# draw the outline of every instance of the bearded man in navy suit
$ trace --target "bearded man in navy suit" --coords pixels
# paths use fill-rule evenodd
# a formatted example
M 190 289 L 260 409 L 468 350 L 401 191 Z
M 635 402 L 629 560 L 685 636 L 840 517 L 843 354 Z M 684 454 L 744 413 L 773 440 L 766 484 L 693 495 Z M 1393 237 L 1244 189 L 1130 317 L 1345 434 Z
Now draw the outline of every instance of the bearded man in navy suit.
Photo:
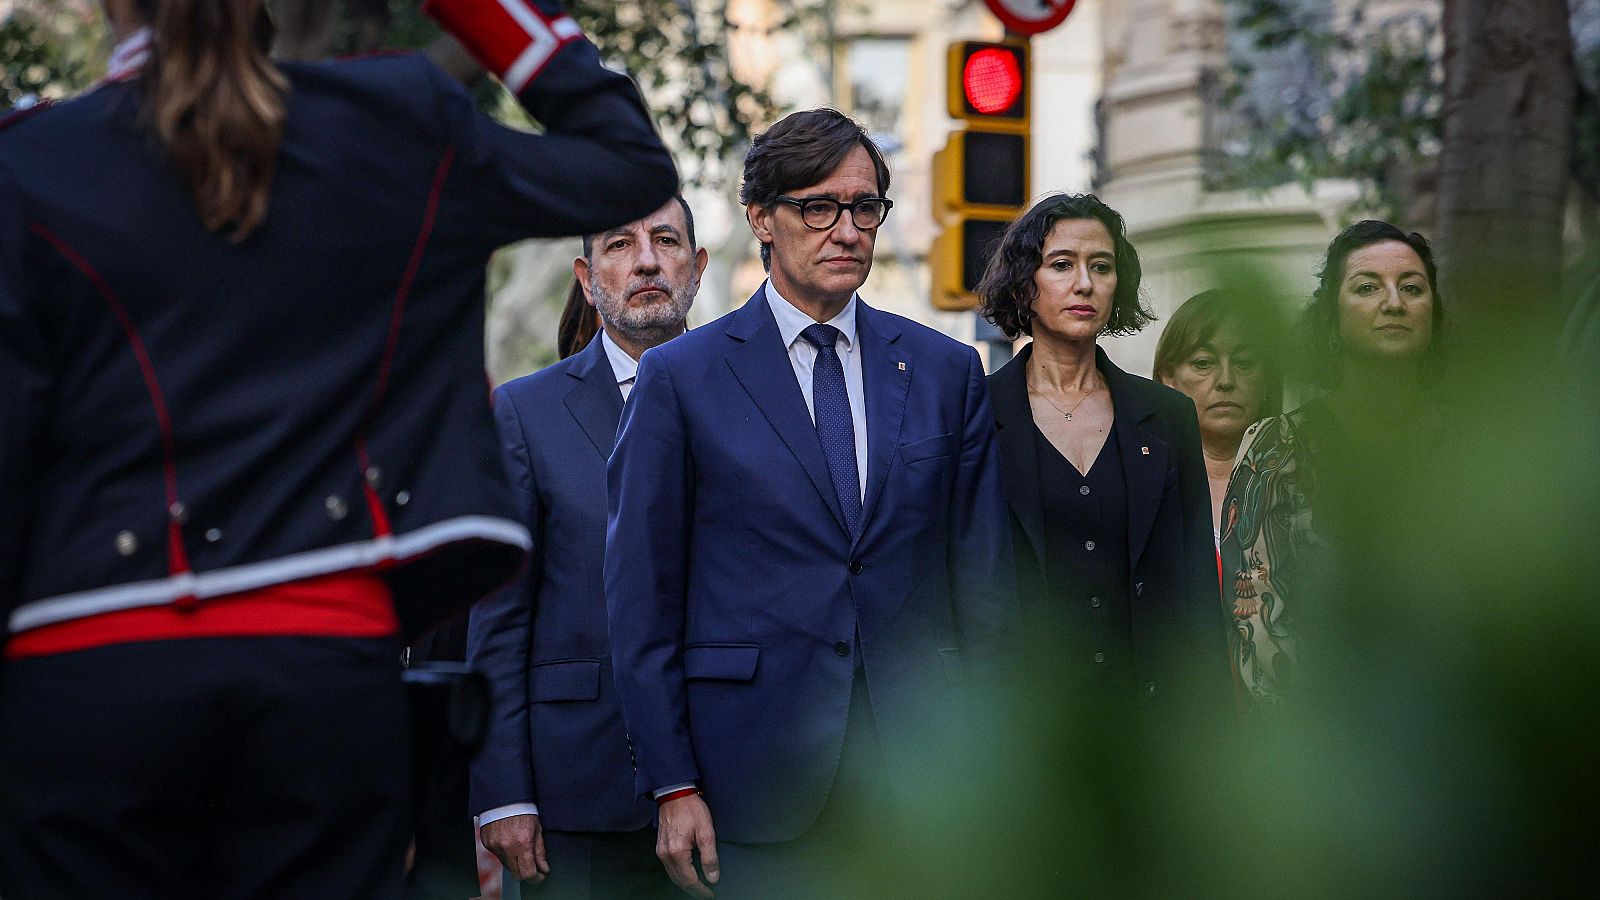
M 629 747 L 611 671 L 602 580 L 606 517 L 606 464 L 641 353 L 682 334 L 708 255 L 696 245 L 691 209 L 680 195 L 647 217 L 584 239 L 584 254 L 574 260 L 574 274 L 601 319 L 602 329 L 581 352 L 537 373 L 507 383 L 496 391 L 494 408 L 514 495 L 534 541 L 530 566 L 518 583 L 472 609 L 467 658 L 491 678 L 495 709 L 484 749 L 471 766 L 471 799 L 484 843 L 516 878 L 543 885 L 540 896 L 563 898 L 670 897 L 679 894 L 654 862 L 654 803 L 636 794 Z
M 617 683 L 637 760 L 637 790 L 661 804 L 656 853 L 681 888 L 703 896 L 826 896 L 851 886 L 839 856 L 894 825 L 935 782 L 931 757 L 962 735 L 965 686 L 985 681 L 1008 646 L 1016 617 L 1008 527 L 983 368 L 975 350 L 912 321 L 869 307 L 856 293 L 870 272 L 876 235 L 890 210 L 888 167 L 863 128 L 835 110 L 791 114 L 755 140 L 746 160 L 741 198 L 770 276 L 741 309 L 644 355 L 610 463 L 606 590 Z

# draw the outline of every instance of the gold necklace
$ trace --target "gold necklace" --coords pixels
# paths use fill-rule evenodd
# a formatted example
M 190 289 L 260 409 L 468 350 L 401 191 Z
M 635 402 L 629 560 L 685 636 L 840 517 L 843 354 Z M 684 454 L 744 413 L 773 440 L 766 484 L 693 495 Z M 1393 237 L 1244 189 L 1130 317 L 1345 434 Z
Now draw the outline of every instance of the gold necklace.
M 1073 420 L 1073 413 L 1086 401 L 1087 397 L 1098 391 L 1098 386 L 1085 393 L 1081 399 L 1069 410 L 1064 410 L 1041 391 L 1031 384 L 1025 382 L 1030 391 L 1046 401 L 1053 408 L 1062 413 L 1065 420 L 1069 422 Z

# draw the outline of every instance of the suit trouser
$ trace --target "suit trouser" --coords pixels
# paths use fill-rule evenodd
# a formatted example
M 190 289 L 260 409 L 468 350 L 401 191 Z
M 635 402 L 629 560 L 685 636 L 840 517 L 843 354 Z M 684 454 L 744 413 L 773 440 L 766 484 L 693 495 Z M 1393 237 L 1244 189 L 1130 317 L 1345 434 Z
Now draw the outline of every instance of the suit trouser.
M 889 835 L 894 823 L 888 808 L 887 773 L 864 675 L 858 671 L 853 681 L 843 748 L 828 800 L 814 825 L 796 840 L 772 844 L 742 844 L 719 841 L 720 882 L 714 887 L 718 899 L 800 900 L 806 898 L 865 897 L 873 894 L 867 873 L 879 860 L 877 855 L 892 844 Z
M 679 900 L 686 896 L 674 886 L 655 854 L 656 829 L 648 827 L 633 832 L 580 832 L 549 830 L 544 832 L 550 872 L 543 884 L 521 883 L 522 900 Z
M 7 900 L 38 898 L 296 898 L 398 898 L 407 833 L 410 747 L 395 640 L 262 637 L 138 642 L 7 663 L 0 671 L 0 892 Z

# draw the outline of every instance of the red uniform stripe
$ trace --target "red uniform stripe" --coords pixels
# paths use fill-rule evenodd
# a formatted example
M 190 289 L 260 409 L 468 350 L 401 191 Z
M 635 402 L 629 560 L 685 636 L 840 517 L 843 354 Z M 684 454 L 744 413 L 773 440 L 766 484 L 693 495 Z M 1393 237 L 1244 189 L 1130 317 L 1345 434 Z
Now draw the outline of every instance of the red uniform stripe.
M 85 276 L 101 295 L 120 324 L 134 355 L 155 411 L 162 449 L 163 476 L 168 518 L 168 557 L 170 574 L 182 574 L 191 571 L 184 545 L 177 515 L 178 494 L 175 443 L 171 418 L 151 357 L 129 313 L 109 284 L 93 266 L 65 240 L 40 223 L 31 221 L 28 229 L 46 241 Z
M 362 638 L 391 636 L 399 631 L 391 592 L 386 582 L 375 574 L 359 571 L 330 575 L 212 599 L 192 606 L 169 604 L 108 612 L 33 629 L 11 637 L 4 654 L 10 660 L 63 653 L 130 642 L 213 637 L 302 636 Z

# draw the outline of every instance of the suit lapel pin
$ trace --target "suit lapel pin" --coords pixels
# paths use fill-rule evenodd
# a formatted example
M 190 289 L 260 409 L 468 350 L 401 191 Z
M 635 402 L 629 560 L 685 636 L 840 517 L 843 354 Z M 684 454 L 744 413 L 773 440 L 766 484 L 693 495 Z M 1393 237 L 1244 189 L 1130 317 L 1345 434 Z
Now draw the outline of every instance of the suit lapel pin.
M 1148 446 L 1141 446 L 1141 451 L 1142 455 L 1148 456 L 1150 454 L 1150 450 Z
M 899 371 L 905 371 L 907 367 L 905 362 L 901 361 L 896 363 Z

